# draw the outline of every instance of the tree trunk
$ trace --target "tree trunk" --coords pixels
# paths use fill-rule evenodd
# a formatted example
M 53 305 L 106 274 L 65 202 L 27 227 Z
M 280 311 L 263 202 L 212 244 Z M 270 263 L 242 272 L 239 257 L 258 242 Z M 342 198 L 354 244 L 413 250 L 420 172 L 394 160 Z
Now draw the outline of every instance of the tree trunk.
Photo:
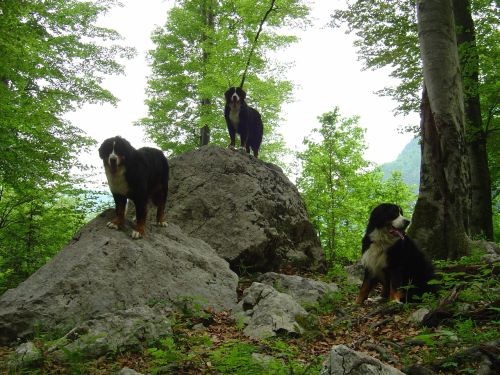
M 463 96 L 451 0 L 419 0 L 417 12 L 420 47 L 423 65 L 424 87 L 421 110 L 422 153 L 421 184 L 410 233 L 424 250 L 434 257 L 441 258 L 455 259 L 468 253 L 469 243 L 467 236 L 470 201 L 469 188 L 470 184 L 469 167 L 465 143 Z
M 462 77 L 464 97 L 465 121 L 467 149 L 470 161 L 471 187 L 471 194 L 472 200 L 470 220 L 470 236 L 483 236 L 488 240 L 493 241 L 491 185 L 486 146 L 486 133 L 482 124 L 479 94 L 478 90 L 479 82 L 479 58 L 476 43 L 474 25 L 472 17 L 470 0 L 453 0 L 453 9 L 456 28 L 457 41 Z
M 214 7 L 213 0 L 204 0 L 202 4 L 201 13 L 202 11 L 202 18 L 204 23 L 205 29 L 202 36 L 202 58 L 203 64 L 202 73 L 203 77 L 202 81 L 204 81 L 207 74 L 208 66 L 208 62 L 210 58 L 211 50 L 213 47 L 213 43 L 209 34 L 209 33 L 213 31 L 215 27 L 214 22 Z M 201 106 L 200 127 L 207 125 L 205 120 L 206 116 L 210 111 L 211 105 L 211 101 L 210 97 L 201 97 Z

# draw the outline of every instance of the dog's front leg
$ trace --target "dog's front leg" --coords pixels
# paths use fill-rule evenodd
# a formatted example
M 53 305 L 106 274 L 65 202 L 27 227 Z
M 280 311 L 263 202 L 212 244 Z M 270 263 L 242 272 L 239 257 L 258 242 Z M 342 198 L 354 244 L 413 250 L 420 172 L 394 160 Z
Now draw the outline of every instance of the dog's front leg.
M 147 200 L 145 201 L 134 201 L 135 206 L 136 210 L 136 223 L 135 227 L 132 231 L 130 236 L 134 239 L 137 239 L 142 238 L 145 232 L 145 223 L 147 215 Z
M 249 148 L 247 146 L 248 142 L 249 134 L 248 128 L 246 123 L 241 123 L 240 126 L 239 130 L 240 132 L 240 148 L 246 151 L 247 152 L 249 152 Z
M 111 228 L 112 229 L 118 229 L 122 227 L 124 222 L 124 218 L 126 210 L 127 199 L 125 196 L 117 194 L 113 194 L 113 196 L 115 203 L 115 218 L 107 223 L 107 227 Z
M 164 210 L 165 212 L 166 198 L 166 192 L 159 197 L 159 198 L 156 204 L 157 206 L 156 220 L 156 224 L 157 226 L 166 227 L 167 223 L 165 219 L 165 215 Z
M 235 143 L 236 133 L 235 129 L 231 123 L 229 122 L 231 121 L 227 121 L 227 127 L 230 138 L 230 143 L 228 147 L 228 148 L 233 149 L 235 148 Z
M 235 132 L 233 129 L 230 133 L 230 143 L 229 148 L 234 149 L 235 149 L 235 141 L 236 135 L 235 137 Z
M 369 294 L 373 289 L 377 283 L 377 280 L 371 276 L 369 271 L 365 268 L 363 282 L 360 289 L 358 296 L 356 300 L 356 303 L 361 305 L 367 299 Z

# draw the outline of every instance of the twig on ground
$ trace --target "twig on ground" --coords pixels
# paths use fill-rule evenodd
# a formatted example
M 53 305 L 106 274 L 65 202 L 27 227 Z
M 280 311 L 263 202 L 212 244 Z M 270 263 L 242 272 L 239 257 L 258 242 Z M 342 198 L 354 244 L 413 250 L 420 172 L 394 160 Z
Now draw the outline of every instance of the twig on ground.
M 398 359 L 390 354 L 388 350 L 381 346 L 373 343 L 368 342 L 363 345 L 366 349 L 375 351 L 379 353 L 383 361 L 391 363 L 397 363 Z
M 426 314 L 422 320 L 422 325 L 428 327 L 436 327 L 444 320 L 452 317 L 453 313 L 451 310 L 452 305 L 458 297 L 460 292 L 464 287 L 464 285 L 458 285 L 453 288 L 449 294 L 439 301 L 438 306 L 433 310 Z

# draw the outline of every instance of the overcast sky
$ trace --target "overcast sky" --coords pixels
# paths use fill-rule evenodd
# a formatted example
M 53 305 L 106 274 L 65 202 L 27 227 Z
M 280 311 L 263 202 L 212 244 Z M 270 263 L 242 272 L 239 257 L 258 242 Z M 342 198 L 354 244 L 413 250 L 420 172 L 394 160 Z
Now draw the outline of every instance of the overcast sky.
M 411 139 L 411 135 L 397 133 L 398 125 L 405 123 L 418 124 L 418 114 L 408 118 L 394 118 L 392 110 L 395 105 L 390 99 L 377 96 L 374 92 L 381 89 L 390 81 L 387 72 L 363 72 L 352 45 L 352 38 L 344 34 L 341 30 L 325 27 L 333 10 L 345 2 L 338 0 L 312 0 L 313 26 L 300 34 L 300 41 L 283 52 L 283 59 L 294 61 L 295 65 L 288 73 L 288 79 L 297 85 L 294 102 L 286 105 L 283 110 L 282 132 L 288 145 L 293 149 L 300 149 L 303 140 L 318 123 L 317 117 L 338 106 L 343 117 L 360 116 L 360 125 L 367 129 L 366 139 L 368 147 L 366 158 L 378 164 L 394 160 L 402 149 Z M 168 10 L 173 4 L 173 0 L 122 0 L 124 7 L 115 9 L 102 19 L 102 24 L 115 29 L 125 38 L 124 43 L 137 49 L 138 53 L 134 59 L 126 62 L 126 75 L 107 79 L 103 85 L 121 100 L 116 108 L 110 105 L 88 105 L 67 116 L 74 124 L 84 130 L 100 144 L 104 139 L 117 135 L 127 138 L 136 148 L 146 145 L 154 145 L 146 141 L 141 127 L 133 126 L 134 122 L 148 113 L 144 104 L 146 81 L 149 71 L 146 60 L 146 52 L 154 47 L 150 39 L 151 33 L 155 26 L 165 24 Z M 96 146 L 89 163 L 100 167 Z

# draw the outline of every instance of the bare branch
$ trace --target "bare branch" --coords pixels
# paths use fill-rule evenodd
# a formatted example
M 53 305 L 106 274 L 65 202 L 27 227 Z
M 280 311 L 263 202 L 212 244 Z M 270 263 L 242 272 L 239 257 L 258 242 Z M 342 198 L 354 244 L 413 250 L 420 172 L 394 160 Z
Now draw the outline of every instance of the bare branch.
M 245 68 L 239 88 L 243 88 L 244 83 L 246 78 L 246 76 L 251 60 L 252 57 L 257 44 L 258 39 L 262 30 L 264 24 L 267 18 L 272 11 L 276 9 L 274 8 L 275 2 L 275 0 L 271 0 L 271 4 L 269 8 L 262 19 L 260 23 L 259 28 L 256 34 L 252 45 L 248 56 Z

